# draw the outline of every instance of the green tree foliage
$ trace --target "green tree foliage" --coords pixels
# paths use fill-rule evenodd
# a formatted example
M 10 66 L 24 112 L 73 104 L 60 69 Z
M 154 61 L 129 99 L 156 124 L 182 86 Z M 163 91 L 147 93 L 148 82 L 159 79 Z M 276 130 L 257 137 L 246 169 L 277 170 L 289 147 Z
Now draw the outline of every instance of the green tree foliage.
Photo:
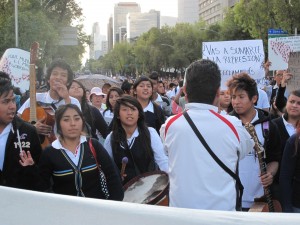
M 85 47 L 89 42 L 89 37 L 83 32 L 82 17 L 82 10 L 78 5 L 75 0 L 23 0 L 18 3 L 19 48 L 29 51 L 31 43 L 35 41 L 39 42 L 42 49 L 42 58 L 39 62 L 41 66 L 52 61 L 53 58 L 61 57 L 71 64 L 73 69 L 78 70 L 81 65 L 81 60 L 82 56 L 85 51 Z M 7 48 L 11 48 L 15 46 L 15 26 L 14 1 L 0 1 L 0 36 L 1 40 L 0 45 L 0 54 L 3 54 Z M 70 26 L 75 23 L 77 25 L 77 30 L 78 46 L 60 46 L 59 44 L 62 27 Z

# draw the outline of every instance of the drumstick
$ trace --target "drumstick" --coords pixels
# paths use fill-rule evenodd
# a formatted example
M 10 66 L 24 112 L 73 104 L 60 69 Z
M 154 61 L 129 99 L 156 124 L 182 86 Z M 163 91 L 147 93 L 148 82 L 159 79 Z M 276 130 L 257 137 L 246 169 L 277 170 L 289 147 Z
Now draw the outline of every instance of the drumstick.
M 122 160 L 122 165 L 120 175 L 121 173 L 121 178 L 123 179 L 125 171 L 126 165 L 128 162 L 128 158 L 127 157 L 123 157 Z

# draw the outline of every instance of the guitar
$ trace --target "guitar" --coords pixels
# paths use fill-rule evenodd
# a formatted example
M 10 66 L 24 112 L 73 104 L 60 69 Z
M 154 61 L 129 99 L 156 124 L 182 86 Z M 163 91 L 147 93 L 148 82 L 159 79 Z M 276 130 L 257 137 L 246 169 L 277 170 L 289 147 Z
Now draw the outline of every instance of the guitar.
M 45 122 L 44 123 L 53 127 L 54 127 L 55 122 L 54 117 L 54 112 L 52 108 L 50 107 L 42 107 L 38 105 L 37 106 L 36 95 L 36 70 L 35 68 L 38 56 L 39 43 L 38 42 L 34 42 L 31 46 L 30 53 L 30 71 L 29 75 L 30 81 L 30 108 L 25 109 L 20 117 L 24 120 L 31 123 L 31 124 L 35 124 L 38 120 L 45 120 Z M 53 131 L 52 132 L 49 136 L 45 136 L 45 138 L 41 138 L 41 142 L 42 148 L 48 146 L 51 142 L 55 140 L 56 138 Z
M 264 187 L 264 194 L 263 198 L 255 199 L 255 201 L 254 205 L 250 208 L 249 212 L 280 212 L 282 211 L 280 203 L 276 200 L 272 200 L 272 197 L 271 192 L 269 187 Z M 267 173 L 267 165 L 264 159 L 264 150 L 263 146 L 259 143 L 255 128 L 251 123 L 246 123 L 245 126 L 246 129 L 253 139 L 255 143 L 254 148 L 256 152 L 258 159 L 259 162 L 261 175 L 263 175 Z

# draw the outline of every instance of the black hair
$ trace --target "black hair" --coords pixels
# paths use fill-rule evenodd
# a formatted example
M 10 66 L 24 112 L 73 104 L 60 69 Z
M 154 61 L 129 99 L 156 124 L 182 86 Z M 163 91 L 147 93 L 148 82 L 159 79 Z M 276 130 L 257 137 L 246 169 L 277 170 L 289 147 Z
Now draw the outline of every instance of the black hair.
M 149 78 L 153 80 L 157 80 L 158 81 L 159 76 L 158 72 L 154 71 L 153 70 L 149 76 Z
M 253 100 L 251 99 L 255 96 L 259 97 L 258 96 L 257 84 L 256 81 L 252 78 L 246 73 L 238 73 L 240 74 L 233 75 L 233 77 L 228 81 L 227 85 L 230 91 L 230 92 L 232 96 L 233 91 L 238 90 L 243 90 L 247 93 L 249 100 Z
M 48 81 L 49 81 L 51 74 L 54 68 L 58 67 L 62 69 L 67 70 L 68 74 L 68 79 L 67 84 L 68 84 L 73 80 L 74 76 L 74 74 L 70 66 L 62 59 L 55 59 L 50 65 L 47 70 L 45 80 Z M 49 84 L 47 81 L 47 86 L 49 89 Z
M 109 101 L 109 98 L 112 91 L 113 91 L 117 92 L 120 97 L 125 93 L 122 91 L 123 90 L 117 87 L 111 87 L 108 92 L 106 96 L 106 108 L 103 113 L 104 116 L 104 113 L 108 110 L 113 111 L 112 106 Z
M 210 60 L 206 59 L 202 59 L 194 62 L 190 64 L 186 71 L 185 79 L 186 91 L 188 102 L 195 102 L 199 103 L 212 104 L 216 96 L 217 90 L 219 89 L 221 80 L 221 74 L 218 65 L 214 62 Z
M 124 93 L 129 94 L 130 94 L 130 91 L 133 84 L 128 81 L 129 80 L 124 80 L 121 86 L 121 90 L 122 89 Z
M 12 84 L 11 80 L 8 74 L 5 72 L 0 71 L 0 95 L 1 97 L 4 93 L 5 98 L 8 95 L 10 91 L 14 89 L 13 85 Z
M 69 90 L 71 86 L 74 83 L 78 84 L 83 90 L 83 95 L 80 102 L 81 106 L 81 111 L 82 109 L 83 116 L 86 122 L 91 128 L 91 130 L 95 130 L 97 128 L 94 128 L 94 118 L 92 114 L 91 110 L 89 106 L 89 104 L 86 98 L 86 90 L 83 84 L 77 80 L 72 80 L 68 87 Z
M 123 105 L 131 108 L 135 107 L 137 108 L 139 113 L 139 117 L 137 122 L 137 126 L 139 133 L 139 134 L 142 138 L 144 144 L 144 148 L 149 156 L 153 158 L 153 153 L 151 145 L 151 139 L 149 130 L 145 123 L 145 115 L 143 109 L 141 105 L 136 98 L 132 97 L 133 96 L 124 95 L 116 101 L 116 103 L 114 111 L 114 116 L 112 122 L 113 126 L 112 127 L 112 133 L 111 144 L 113 153 L 117 151 L 118 147 L 118 146 L 122 145 L 128 147 L 127 140 L 127 136 L 119 118 L 119 114 L 121 105 Z
M 65 104 L 67 105 L 62 105 L 58 107 L 58 108 L 55 112 L 55 123 L 56 121 L 57 134 L 62 138 L 64 138 L 61 127 L 60 122 L 61 121 L 64 114 L 68 109 L 73 109 L 78 113 L 82 120 L 82 131 L 84 131 L 85 125 L 85 121 L 83 115 L 83 114 L 77 105 L 73 104 Z

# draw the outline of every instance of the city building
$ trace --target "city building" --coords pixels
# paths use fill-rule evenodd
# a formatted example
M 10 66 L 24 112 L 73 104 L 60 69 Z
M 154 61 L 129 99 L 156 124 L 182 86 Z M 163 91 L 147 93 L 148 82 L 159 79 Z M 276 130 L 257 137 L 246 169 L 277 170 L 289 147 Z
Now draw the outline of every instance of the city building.
M 138 37 L 143 33 L 147 32 L 148 31 L 152 28 L 160 28 L 160 11 L 152 10 L 151 10 L 147 13 L 128 13 L 126 18 L 127 24 L 126 26 L 127 30 L 127 41 L 130 42 Z
M 212 24 L 223 20 L 225 16 L 226 9 L 227 9 L 234 6 L 240 0 L 199 0 L 199 18 L 205 21 L 207 25 L 208 24 Z
M 113 48 L 113 35 L 114 37 L 113 32 L 113 18 L 112 15 L 109 19 L 109 23 L 107 25 L 107 52 L 111 51 Z
M 181 23 L 193 23 L 199 21 L 199 0 L 178 0 L 178 22 Z
M 114 8 L 113 23 L 113 45 L 119 42 L 119 40 L 122 40 L 123 36 L 123 34 L 118 32 L 121 30 L 123 33 L 123 29 L 119 29 L 123 27 L 127 28 L 126 27 L 126 17 L 128 13 L 139 13 L 141 12 L 141 8 L 140 5 L 134 2 L 122 2 L 115 4 Z
M 90 59 L 98 59 L 102 54 L 102 42 L 105 41 L 106 41 L 106 39 L 105 35 L 101 35 L 100 32 L 100 27 L 98 22 L 94 23 L 93 25 L 91 37 L 90 53 Z

